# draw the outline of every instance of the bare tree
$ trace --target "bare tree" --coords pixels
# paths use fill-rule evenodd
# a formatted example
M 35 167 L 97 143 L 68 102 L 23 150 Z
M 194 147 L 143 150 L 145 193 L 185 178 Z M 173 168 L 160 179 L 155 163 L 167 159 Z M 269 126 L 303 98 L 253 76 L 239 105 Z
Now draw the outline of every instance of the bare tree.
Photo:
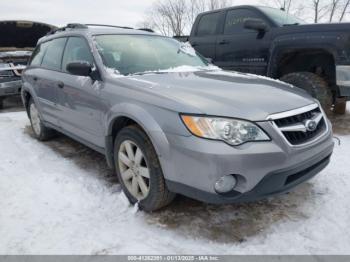
M 207 6 L 207 10 L 214 10 L 223 8 L 227 7 L 232 6 L 233 2 L 232 0 L 208 0 Z
M 328 1 L 324 0 L 312 0 L 312 7 L 314 14 L 314 23 L 317 23 L 323 18 L 327 15 L 329 9 L 329 5 Z
M 350 0 L 346 0 L 341 8 L 341 13 L 340 15 L 339 22 L 342 22 L 346 13 L 347 13 L 350 3 Z
M 331 0 L 330 6 L 329 10 L 330 8 L 329 22 L 332 22 L 337 10 L 338 10 L 339 4 L 340 4 L 340 0 Z
M 210 10 L 213 10 L 230 6 L 232 5 L 232 0 L 159 0 L 154 3 L 148 13 L 148 14 L 143 22 L 138 24 L 143 27 L 146 25 L 150 28 L 160 32 L 162 34 L 170 36 L 175 35 L 180 36 L 189 31 L 195 19 L 199 13 Z

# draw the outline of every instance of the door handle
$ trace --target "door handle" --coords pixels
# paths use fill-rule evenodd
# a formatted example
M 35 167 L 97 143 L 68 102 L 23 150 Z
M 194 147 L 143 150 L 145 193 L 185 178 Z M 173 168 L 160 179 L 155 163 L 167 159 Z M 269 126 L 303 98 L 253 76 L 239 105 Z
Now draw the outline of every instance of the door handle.
M 223 40 L 219 42 L 219 45 L 225 45 L 231 43 L 227 40 Z
M 62 89 L 63 87 L 64 89 L 64 83 L 60 81 L 60 82 L 57 83 L 57 86 Z
M 38 77 L 34 76 L 33 79 L 34 81 L 38 81 L 39 80 Z

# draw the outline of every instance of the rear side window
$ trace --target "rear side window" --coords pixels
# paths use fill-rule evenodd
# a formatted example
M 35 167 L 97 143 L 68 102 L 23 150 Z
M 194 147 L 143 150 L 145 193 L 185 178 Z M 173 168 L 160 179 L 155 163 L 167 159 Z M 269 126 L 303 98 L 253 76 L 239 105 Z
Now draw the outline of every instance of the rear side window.
M 66 68 L 68 64 L 72 62 L 82 61 L 89 62 L 92 66 L 93 62 L 93 57 L 91 53 L 90 49 L 85 39 L 84 39 L 80 37 L 70 37 L 68 40 L 64 53 L 62 67 L 63 71 L 66 71 Z
M 245 29 L 244 27 L 244 23 L 246 19 L 251 19 L 249 18 L 256 19 L 261 19 L 261 17 L 256 13 L 250 10 L 246 9 L 235 9 L 227 12 L 225 23 L 224 34 L 228 35 L 237 33 L 248 32 L 252 31 L 253 30 Z
M 54 70 L 60 70 L 61 68 L 61 63 L 64 47 L 66 42 L 66 38 L 57 38 L 59 39 L 50 40 L 52 41 L 48 42 L 48 46 L 43 59 L 42 64 L 43 67 Z
M 211 35 L 215 35 L 217 30 L 217 26 L 220 18 L 220 13 L 218 12 L 216 13 L 212 13 L 204 15 L 201 17 L 199 22 L 197 32 L 197 36 L 204 36 Z
M 44 54 L 45 54 L 46 49 L 48 45 L 47 41 L 46 43 L 45 43 L 38 45 L 34 52 L 33 52 L 31 60 L 30 65 L 35 66 L 40 66 L 42 62 Z

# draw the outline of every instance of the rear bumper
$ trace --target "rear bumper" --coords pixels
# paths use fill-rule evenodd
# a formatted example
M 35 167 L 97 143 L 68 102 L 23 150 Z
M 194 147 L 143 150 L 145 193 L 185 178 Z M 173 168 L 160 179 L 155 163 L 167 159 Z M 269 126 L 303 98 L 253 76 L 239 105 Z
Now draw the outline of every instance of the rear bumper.
M 22 81 L 20 80 L 15 80 L 17 81 L 4 82 L 0 83 L 0 97 L 2 97 L 14 95 L 20 94 L 21 89 L 22 85 Z

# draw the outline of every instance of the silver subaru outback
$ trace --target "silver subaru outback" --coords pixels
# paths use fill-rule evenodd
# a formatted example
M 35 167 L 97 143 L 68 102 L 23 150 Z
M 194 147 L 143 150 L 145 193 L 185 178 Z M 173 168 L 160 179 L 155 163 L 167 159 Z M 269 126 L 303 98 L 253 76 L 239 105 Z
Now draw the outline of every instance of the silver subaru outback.
M 27 110 L 35 136 L 40 140 L 51 138 L 54 130 L 63 133 L 105 155 L 109 166 L 115 170 L 125 194 L 132 203 L 137 203 L 144 211 L 154 211 L 167 205 L 179 194 L 210 203 L 230 203 L 255 200 L 286 192 L 316 175 L 329 163 L 333 148 L 332 130 L 331 125 L 318 102 L 302 90 L 284 83 L 252 75 L 220 70 L 198 54 L 188 45 L 147 31 L 77 24 L 71 24 L 53 32 L 40 40 L 28 66 L 23 73 L 22 99 Z

